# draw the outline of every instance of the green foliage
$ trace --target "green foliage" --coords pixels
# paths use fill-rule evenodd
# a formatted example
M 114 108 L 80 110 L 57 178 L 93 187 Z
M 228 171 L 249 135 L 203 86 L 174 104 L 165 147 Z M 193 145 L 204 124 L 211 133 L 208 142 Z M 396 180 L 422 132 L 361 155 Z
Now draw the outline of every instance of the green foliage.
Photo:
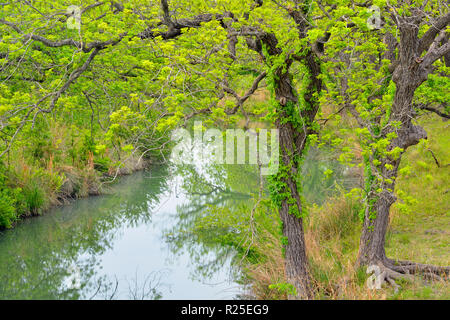
M 274 223 L 279 220 L 272 214 L 263 213 L 265 206 L 256 209 L 253 222 L 250 221 L 250 217 L 247 213 L 252 210 L 250 202 L 248 205 L 242 205 L 235 207 L 210 206 L 196 218 L 193 229 L 188 231 L 194 233 L 199 241 L 206 245 L 210 244 L 219 245 L 225 247 L 233 247 L 237 252 L 236 260 L 245 258 L 247 262 L 254 263 L 258 263 L 259 259 L 264 259 L 264 253 L 258 250 L 258 248 L 252 245 L 249 234 L 256 233 L 260 234 L 261 230 L 272 230 Z
M 29 212 L 34 215 L 36 215 L 40 213 L 42 208 L 44 207 L 45 201 L 45 197 L 44 193 L 40 187 L 36 185 L 30 185 L 23 190 L 25 202 L 27 207 L 28 212 Z
M 288 295 L 292 296 L 296 296 L 297 295 L 297 291 L 295 287 L 291 284 L 287 283 L 277 283 L 269 285 L 269 289 L 273 290 L 277 290 L 279 293 Z
M 11 182 L 7 171 L 5 167 L 0 163 L 0 229 L 5 228 L 10 228 L 25 211 L 25 201 L 22 188 L 15 187 L 11 187 Z
M 0 142 L 1 162 L 7 166 L 8 176 L 0 190 L 3 195 L 4 225 L 10 226 L 19 216 L 38 213 L 69 198 L 83 196 L 98 192 L 100 181 L 120 168 L 122 173 L 131 172 L 142 154 L 142 161 L 158 158 L 167 153 L 164 148 L 169 138 L 169 132 L 162 127 L 158 128 L 159 120 L 168 107 L 157 102 L 156 98 L 168 98 L 156 94 L 166 81 L 167 69 L 157 81 L 154 76 L 167 62 L 163 52 L 149 52 L 147 45 L 151 45 L 151 41 L 143 41 L 137 34 L 147 26 L 132 9 L 142 6 L 141 0 L 127 2 L 119 11 L 108 3 L 103 3 L 90 7 L 93 2 L 75 1 L 70 4 L 84 8 L 80 30 L 69 28 L 69 21 L 65 15 L 61 20 L 59 13 L 67 11 L 68 3 L 56 0 L 52 5 L 42 2 L 21 6 L 11 3 L 1 5 L 0 38 Z M 117 41 L 117 46 L 109 44 L 104 46 L 95 57 L 87 47 L 103 41 Z M 73 39 L 75 43 L 53 46 L 46 43 L 61 39 Z M 147 4 L 153 16 L 158 16 L 160 9 L 159 5 Z M 47 40 L 24 39 L 23 34 L 34 34 Z M 78 73 L 90 58 L 94 58 L 83 72 Z M 21 193 L 18 200 L 15 194 L 20 187 Z M 118 37 L 126 31 L 128 38 Z M 10 208 L 15 207 L 14 218 Z
M 1 190 L 0 193 L 0 228 L 10 228 L 15 221 L 17 217 L 16 213 L 16 209 L 14 205 L 14 199 L 11 198 L 6 190 Z
M 360 286 L 364 286 L 366 283 L 367 277 L 366 268 L 364 267 L 358 267 L 356 271 L 356 280 L 358 285 Z
M 96 157 L 95 160 L 94 165 L 94 169 L 102 173 L 107 173 L 109 169 L 112 165 L 111 159 L 110 159 L 106 157 Z

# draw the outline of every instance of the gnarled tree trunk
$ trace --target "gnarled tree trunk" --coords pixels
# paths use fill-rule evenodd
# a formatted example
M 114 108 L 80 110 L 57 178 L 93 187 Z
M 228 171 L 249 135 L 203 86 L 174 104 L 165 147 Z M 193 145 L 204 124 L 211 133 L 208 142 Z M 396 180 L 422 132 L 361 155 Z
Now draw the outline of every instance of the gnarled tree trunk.
M 289 112 L 285 108 L 291 107 L 292 108 L 298 103 L 297 98 L 293 92 L 293 88 L 289 74 L 279 70 L 276 79 L 275 95 L 280 104 L 281 110 L 277 110 L 279 116 L 276 122 L 277 129 L 279 130 L 280 170 L 284 173 L 286 168 L 287 174 L 281 174 L 279 180 L 286 186 L 287 190 L 283 190 L 291 195 L 282 199 L 279 208 L 279 212 L 283 227 L 282 231 L 287 243 L 284 243 L 285 257 L 285 271 L 287 279 L 296 289 L 298 297 L 289 297 L 308 299 L 312 298 L 311 280 L 308 271 L 308 265 L 302 218 L 293 214 L 293 212 L 302 213 L 302 206 L 299 191 L 296 183 L 299 170 L 295 155 L 300 156 L 304 149 L 298 149 L 295 142 L 298 137 L 298 133 L 291 121 L 286 121 Z
M 300 196 L 299 183 L 300 160 L 303 155 L 308 135 L 311 131 L 308 125 L 313 121 L 318 110 L 317 94 L 322 88 L 322 83 L 319 79 L 320 69 L 312 53 L 308 53 L 304 60 L 311 74 L 311 81 L 304 97 L 309 106 L 302 109 L 298 105 L 298 100 L 288 71 L 291 61 L 287 61 L 288 69 L 279 68 L 275 75 L 275 98 L 280 102 L 276 124 L 279 131 L 280 153 L 280 171 L 278 179 L 286 186 L 284 192 L 290 193 L 288 197 L 283 197 L 280 204 L 279 212 L 283 225 L 283 235 L 288 242 L 284 244 L 285 256 L 285 271 L 287 279 L 297 289 L 297 297 L 289 297 L 291 298 L 313 299 L 313 291 L 309 274 L 305 240 L 304 235 L 302 214 L 303 210 Z M 298 111 L 305 127 L 299 128 L 299 124 L 292 118 Z
M 363 230 L 360 240 L 358 259 L 358 265 L 376 265 L 383 267 L 386 281 L 393 283 L 393 279 L 403 277 L 410 277 L 410 273 L 420 272 L 432 278 L 440 279 L 439 275 L 450 272 L 450 267 L 439 267 L 404 261 L 395 261 L 386 257 L 385 248 L 385 238 L 388 226 L 390 209 L 396 198 L 394 194 L 395 182 L 398 175 L 398 170 L 402 156 L 408 148 L 418 143 L 422 139 L 426 139 L 427 135 L 424 129 L 412 123 L 415 113 L 413 102 L 415 91 L 427 78 L 433 69 L 432 63 L 440 56 L 432 51 L 421 58 L 421 52 L 429 48 L 423 46 L 426 39 L 419 40 L 415 17 L 399 18 L 400 37 L 399 50 L 399 56 L 393 63 L 393 81 L 396 87 L 389 124 L 382 129 L 381 136 L 385 137 L 393 131 L 398 135 L 392 140 L 387 151 L 391 151 L 395 148 L 403 149 L 398 157 L 384 156 L 377 168 L 372 164 L 372 175 L 381 175 L 384 180 L 380 185 L 375 183 L 368 198 L 374 201 L 368 205 L 365 216 Z M 394 121 L 402 124 L 396 130 L 392 125 Z M 374 192 L 378 187 L 382 189 L 381 193 Z M 443 21 L 450 19 L 447 14 Z M 446 51 L 442 50 L 441 56 Z
M 273 75 L 275 97 L 278 102 L 276 126 L 279 131 L 280 171 L 272 177 L 278 185 L 276 189 L 280 193 L 276 197 L 280 216 L 283 226 L 282 231 L 284 239 L 285 265 L 285 271 L 288 282 L 294 286 L 297 292 L 297 296 L 290 296 L 291 299 L 301 298 L 306 299 L 312 299 L 314 295 L 310 275 L 308 271 L 308 265 L 302 215 L 303 210 L 301 201 L 299 180 L 300 160 L 303 155 L 308 135 L 312 133 L 311 126 L 319 108 L 318 96 L 323 88 L 323 84 L 320 78 L 321 70 L 317 54 L 313 50 L 316 46 L 305 48 L 306 52 L 286 58 L 283 65 L 276 68 Z M 246 41 L 249 48 L 259 53 L 267 63 L 269 57 L 280 57 L 283 53 L 279 46 L 278 39 L 271 33 L 261 32 L 254 38 L 247 38 Z M 309 72 L 310 80 L 302 98 L 306 105 L 299 106 L 299 101 L 289 71 L 294 59 L 304 64 Z M 297 25 L 300 39 L 304 39 L 310 26 L 305 18 L 309 13 L 309 7 L 305 7 L 302 14 L 298 11 L 289 9 L 288 12 Z M 320 40 L 327 41 L 328 37 Z M 283 188 L 278 189 L 281 184 Z
M 389 218 L 390 208 L 397 198 L 390 192 L 385 190 L 377 196 L 378 197 L 372 206 L 367 206 L 364 220 L 362 234 L 360 239 L 360 243 L 358 257 L 358 265 L 372 265 L 385 264 L 387 260 L 385 249 L 385 238 L 389 222 Z M 392 191 L 394 186 L 391 183 Z M 392 175 L 396 176 L 397 172 Z

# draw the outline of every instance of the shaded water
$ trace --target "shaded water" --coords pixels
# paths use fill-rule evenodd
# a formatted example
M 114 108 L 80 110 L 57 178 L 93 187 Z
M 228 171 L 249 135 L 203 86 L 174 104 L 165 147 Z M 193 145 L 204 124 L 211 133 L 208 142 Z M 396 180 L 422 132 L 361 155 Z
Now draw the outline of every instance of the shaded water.
M 119 183 L 114 184 L 109 195 L 78 200 L 68 206 L 54 209 L 42 216 L 22 221 L 12 230 L 0 232 L 0 299 L 232 299 L 241 294 L 243 289 L 235 280 L 239 271 L 232 267 L 233 251 L 229 248 L 217 246 L 203 246 L 195 240 L 195 234 L 183 235 L 182 244 L 174 240 L 180 235 L 172 233 L 191 230 L 195 215 L 210 204 L 232 208 L 248 202 L 257 189 L 257 169 L 251 166 L 229 166 L 201 165 L 187 168 L 178 168 L 174 166 L 154 166 L 148 171 L 121 178 Z M 339 176 L 342 168 L 328 160 L 319 162 L 316 153 L 311 153 L 305 165 L 310 175 L 304 190 L 311 202 L 321 202 L 331 187 L 339 177 L 335 176 L 328 182 L 319 173 L 331 166 Z
M 65 207 L 54 209 L 42 216 L 23 221 L 14 229 L 0 233 L 0 298 L 5 299 L 97 299 L 222 299 L 235 297 L 239 290 L 239 285 L 230 280 L 230 263 L 232 252 L 221 261 L 221 268 L 208 277 L 198 274 L 198 261 L 192 261 L 189 252 L 177 252 L 170 244 L 170 238 L 164 233 L 178 223 L 178 212 L 190 210 L 193 214 L 204 206 L 202 197 L 191 197 L 182 190 L 180 176 L 169 175 L 169 167 L 153 167 L 148 171 L 121 178 L 119 183 L 113 186 L 111 195 L 81 199 Z M 249 197 L 231 194 L 227 201 L 246 201 Z M 212 263 L 218 258 L 213 250 L 202 257 Z M 213 195 L 208 200 L 221 201 Z

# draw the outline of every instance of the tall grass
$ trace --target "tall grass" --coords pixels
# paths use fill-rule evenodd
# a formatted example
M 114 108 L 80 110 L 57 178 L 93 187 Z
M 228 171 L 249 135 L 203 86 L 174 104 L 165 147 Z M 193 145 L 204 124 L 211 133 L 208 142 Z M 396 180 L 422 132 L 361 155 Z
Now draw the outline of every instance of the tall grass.
M 0 228 L 11 228 L 20 217 L 38 215 L 52 206 L 63 204 L 71 200 L 92 195 L 97 195 L 103 192 L 102 188 L 103 182 L 108 177 L 129 174 L 144 167 L 144 162 L 136 155 L 130 155 L 123 151 L 110 150 L 106 149 L 100 153 L 92 152 L 92 141 L 81 131 L 75 133 L 73 128 L 61 123 L 56 122 L 42 128 L 39 134 L 33 135 L 25 146 L 18 146 L 12 149 L 7 164 L 3 158 L 0 162 Z M 118 162 L 118 157 L 122 159 Z
M 357 202 L 342 195 L 329 199 L 322 207 L 314 207 L 310 209 L 310 214 L 305 220 L 305 237 L 310 268 L 310 273 L 315 291 L 316 299 L 386 299 L 386 292 L 368 290 L 365 285 L 367 276 L 364 269 L 356 269 L 354 265 L 357 255 L 361 225 L 358 215 L 361 205 Z M 287 283 L 284 272 L 284 266 L 280 238 L 268 229 L 260 238 L 265 240 L 255 242 L 255 250 L 264 254 L 257 263 L 249 264 L 245 270 L 245 272 L 251 283 L 250 295 L 257 299 L 287 299 L 287 292 L 278 289 L 274 284 L 283 284 Z

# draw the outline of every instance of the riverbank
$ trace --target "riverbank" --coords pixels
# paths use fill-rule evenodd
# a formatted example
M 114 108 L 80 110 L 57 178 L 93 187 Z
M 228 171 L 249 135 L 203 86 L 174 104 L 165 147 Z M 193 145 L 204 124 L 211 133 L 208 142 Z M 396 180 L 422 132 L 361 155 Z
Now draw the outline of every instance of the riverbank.
M 115 183 L 109 186 L 107 194 L 97 197 L 89 197 L 72 202 L 68 205 L 55 208 L 36 218 L 24 220 L 12 229 L 0 232 L 0 299 L 37 299 L 41 300 L 98 299 L 234 299 L 240 291 L 240 286 L 229 278 L 231 258 L 226 247 L 204 248 L 202 244 L 183 238 L 188 235 L 186 226 L 194 216 L 201 214 L 208 198 L 200 194 L 194 195 L 181 189 L 180 182 L 186 176 L 174 170 L 174 166 L 167 164 L 154 164 L 148 169 L 122 177 Z M 217 193 L 214 198 L 228 207 L 247 201 L 238 193 L 229 192 L 223 198 L 221 193 Z M 180 226 L 181 232 L 175 232 Z M 214 269 L 211 275 L 209 267 Z
M 15 166 L 13 170 L 4 172 L 0 181 L 8 186 L 1 191 L 3 196 L 0 200 L 0 230 L 12 228 L 21 220 L 31 217 L 40 215 L 55 207 L 66 205 L 78 199 L 105 194 L 105 185 L 112 183 L 116 179 L 146 169 L 151 165 L 152 161 L 141 156 L 130 155 L 122 161 L 118 167 L 109 167 L 107 171 L 100 169 L 91 158 L 86 167 L 82 168 L 66 165 L 55 168 L 50 167 L 46 169 L 29 167 L 25 162 Z
M 398 180 L 396 190 L 398 199 L 391 212 L 391 219 L 386 241 L 387 257 L 443 266 L 450 266 L 449 242 L 450 228 L 450 194 L 448 190 L 450 170 L 447 159 L 450 159 L 450 140 L 448 134 L 449 123 L 433 115 L 427 115 L 420 118 L 420 123 L 428 133 L 428 139 L 410 149 L 401 164 L 401 174 Z M 374 291 L 366 289 L 366 271 L 354 267 L 358 252 L 361 224 L 358 215 L 361 205 L 360 200 L 356 201 L 347 195 L 342 194 L 330 198 L 321 206 L 309 206 L 309 215 L 305 222 L 305 236 L 312 275 L 315 285 L 318 299 L 450 299 L 450 286 L 448 281 L 431 281 L 419 277 L 410 282 L 402 281 L 398 292 L 391 286 Z M 255 237 L 254 247 L 261 256 L 258 260 L 248 259 L 247 275 L 253 288 L 252 293 L 257 299 L 284 299 L 289 289 L 285 284 L 280 237 L 273 231 L 274 225 L 263 230 L 264 237 Z
M 142 133 L 138 131 L 128 132 L 127 124 L 122 124 L 121 132 L 114 132 L 110 129 L 103 130 L 98 123 L 98 128 L 84 128 L 90 123 L 82 123 L 78 126 L 65 124 L 61 119 L 42 119 L 33 131 L 27 131 L 23 133 L 23 140 L 17 141 L 0 162 L 0 229 L 13 228 L 16 222 L 27 217 L 39 215 L 51 208 L 77 199 L 100 194 L 105 183 L 118 176 L 125 175 L 141 170 L 167 153 L 166 142 L 169 138 L 167 133 L 155 131 L 150 133 L 154 140 L 145 140 L 145 147 L 136 136 Z M 115 125 L 112 116 L 111 127 Z

